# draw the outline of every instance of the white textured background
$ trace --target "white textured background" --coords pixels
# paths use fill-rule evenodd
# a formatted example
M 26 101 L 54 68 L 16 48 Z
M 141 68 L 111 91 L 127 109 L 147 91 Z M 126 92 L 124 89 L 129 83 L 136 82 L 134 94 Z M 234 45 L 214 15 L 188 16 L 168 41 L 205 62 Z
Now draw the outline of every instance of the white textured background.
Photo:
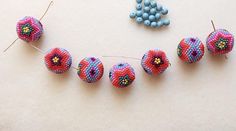
M 146 130 L 151 131 L 155 130 L 162 131 L 236 131 L 236 50 L 229 54 L 227 61 L 222 57 L 212 57 L 208 52 L 199 63 L 191 65 L 184 64 L 178 58 L 176 52 L 177 45 L 183 37 L 196 36 L 205 42 L 207 35 L 213 30 L 210 22 L 211 18 L 215 21 L 216 27 L 226 29 L 236 34 L 235 0 L 158 0 L 161 4 L 169 8 L 169 17 L 172 24 L 167 28 L 159 30 L 152 30 L 138 25 L 128 17 L 130 12 L 135 6 L 135 0 L 56 0 L 42 22 L 45 30 L 44 36 L 36 45 L 44 50 L 55 47 L 63 47 L 70 51 L 73 57 L 73 65 L 76 66 L 81 59 L 87 56 L 121 55 L 141 58 L 147 50 L 157 48 L 166 51 L 172 65 L 163 75 L 154 78 L 145 74 L 140 65 L 140 61 L 118 58 L 99 58 L 104 62 L 105 72 L 101 81 L 95 84 L 87 84 L 81 81 L 73 69 L 64 75 L 56 75 L 48 71 L 44 65 L 43 56 L 20 40 L 6 53 L 0 53 L 0 131 L 96 131 L 108 130 L 113 131 L 141 131 Z M 4 50 L 16 37 L 15 26 L 18 19 L 26 15 L 40 17 L 50 1 L 46 0 L 1 0 L 0 17 L 1 24 L 0 29 L 0 51 Z M 122 61 L 126 61 L 134 67 L 136 72 L 136 80 L 129 89 L 114 89 L 108 79 L 108 72 L 111 66 Z

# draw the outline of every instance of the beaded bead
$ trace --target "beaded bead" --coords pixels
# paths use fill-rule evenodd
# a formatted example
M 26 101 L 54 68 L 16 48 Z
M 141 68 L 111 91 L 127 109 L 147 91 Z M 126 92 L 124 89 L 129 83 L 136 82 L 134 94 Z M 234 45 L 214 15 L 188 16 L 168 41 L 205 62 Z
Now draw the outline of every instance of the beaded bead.
M 155 20 L 155 16 L 154 15 L 150 15 L 149 18 L 150 21 L 154 21 Z
M 188 63 L 193 63 L 199 61 L 203 57 L 204 53 L 204 46 L 202 42 L 201 43 L 200 39 L 196 38 L 184 38 L 186 39 L 182 39 L 179 45 L 178 44 L 177 53 L 178 55 L 181 60 Z
M 20 39 L 25 41 L 28 42 L 32 42 L 36 41 L 40 39 L 43 33 L 43 27 L 40 21 L 32 17 L 27 16 L 17 22 L 16 28 L 17 34 Z
M 80 61 L 80 62 L 78 66 L 78 70 L 77 73 L 80 78 L 84 81 L 89 83 L 93 83 L 101 79 L 103 75 L 104 71 L 104 68 L 102 63 L 98 58 L 92 57 L 87 57 Z
M 150 11 L 150 7 L 144 7 L 144 12 L 149 12 Z
M 115 87 L 120 88 L 124 88 L 130 85 L 135 79 L 135 73 L 133 68 L 127 63 L 120 63 L 115 65 L 110 69 L 109 74 L 109 78 L 111 82 Z
M 136 7 L 137 10 L 141 10 L 142 8 L 142 4 L 137 4 Z
M 163 25 L 168 26 L 170 24 L 170 20 L 168 19 L 164 19 L 162 20 L 163 24 Z
M 145 20 L 144 23 L 144 25 L 148 26 L 152 23 L 148 20 Z
M 208 36 L 206 41 L 207 47 L 210 53 L 214 55 L 221 55 L 226 54 L 232 51 L 232 50 L 234 46 L 234 38 L 233 34 L 232 34 L 226 30 L 224 29 L 219 29 L 213 32 Z
M 149 18 L 149 14 L 147 13 L 143 13 L 143 19 L 145 20 Z
M 151 22 L 151 27 L 156 27 L 157 26 L 157 22 Z
M 137 3 L 142 3 L 142 0 L 136 0 Z
M 150 0 L 145 0 L 144 2 L 144 6 L 149 6 L 150 4 Z
M 133 10 L 130 14 L 130 18 L 135 18 L 136 16 L 136 12 L 134 11 Z
M 168 13 L 168 9 L 167 8 L 163 8 L 161 12 L 163 15 L 167 15 Z
M 143 13 L 142 14 L 142 10 L 141 12 L 140 10 L 136 12 L 137 17 L 141 17 Z
M 136 20 L 136 22 L 140 24 L 140 23 L 144 22 L 143 21 L 142 17 L 137 17 Z
M 157 20 L 161 18 L 161 14 L 160 13 L 156 13 L 155 16 L 155 17 Z
M 46 53 L 46 54 L 44 58 L 45 63 L 47 68 L 51 71 L 57 74 L 61 74 L 67 71 L 68 71 L 71 66 L 72 62 L 72 58 L 68 51 L 62 48 L 54 48 L 50 50 Z
M 150 14 L 155 15 L 156 13 L 156 8 L 151 8 L 150 10 Z
M 143 58 L 142 56 L 141 64 L 145 72 L 151 75 L 158 75 L 162 73 L 168 68 L 170 64 L 169 61 L 166 56 L 165 52 L 164 52 L 160 50 L 156 49 L 154 50 L 150 50 L 144 54 Z

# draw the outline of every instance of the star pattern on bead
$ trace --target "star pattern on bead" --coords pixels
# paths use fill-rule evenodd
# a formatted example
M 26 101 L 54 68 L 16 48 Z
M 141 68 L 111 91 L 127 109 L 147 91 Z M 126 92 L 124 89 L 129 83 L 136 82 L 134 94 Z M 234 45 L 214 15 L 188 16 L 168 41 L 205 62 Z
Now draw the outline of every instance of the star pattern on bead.
M 119 79 L 119 81 L 120 83 L 119 82 L 120 86 L 125 87 L 129 85 L 131 80 L 128 75 L 124 75 L 126 76 L 121 76 Z
M 21 29 L 21 33 L 24 35 L 30 36 L 33 30 L 33 29 L 29 23 L 25 23 L 27 24 L 22 25 Z
M 228 45 L 226 44 L 228 44 L 228 40 L 223 38 L 221 38 L 216 42 L 216 46 L 218 50 L 222 50 L 226 49 Z
M 215 55 L 225 54 L 230 52 L 231 51 L 232 51 L 234 44 L 234 36 L 226 30 L 222 29 L 218 29 L 220 30 L 217 30 L 213 32 L 208 36 L 207 40 L 206 44 L 207 42 L 207 47 L 210 52 Z
M 120 63 L 115 65 L 111 68 L 111 69 L 109 73 L 109 78 L 113 85 L 118 88 L 124 88 L 130 85 L 135 79 L 135 73 L 133 68 L 127 63 Z
M 23 20 L 18 21 L 17 26 L 17 33 L 19 38 L 28 42 L 34 41 L 39 39 L 41 36 L 43 30 L 42 27 L 41 23 L 39 21 L 32 17 L 26 17 L 22 19 Z

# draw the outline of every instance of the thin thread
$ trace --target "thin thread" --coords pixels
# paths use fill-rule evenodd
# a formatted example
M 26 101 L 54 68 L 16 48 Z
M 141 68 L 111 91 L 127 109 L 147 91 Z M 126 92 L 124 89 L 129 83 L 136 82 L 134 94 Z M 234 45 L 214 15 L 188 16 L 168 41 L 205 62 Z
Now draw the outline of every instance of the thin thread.
M 29 43 L 30 46 L 37 51 L 42 54 L 45 54 L 45 52 L 39 48 L 35 46 L 34 45 Z
M 107 57 L 114 58 L 121 58 L 130 59 L 137 60 L 141 60 L 141 59 L 133 57 L 123 56 L 110 56 L 106 55 L 108 56 L 105 55 L 101 57 L 104 57 L 109 58 Z
M 214 30 L 215 32 L 216 30 L 213 20 L 211 20 L 212 26 Z
M 71 67 L 76 70 L 78 71 L 79 69 L 76 67 L 72 65 Z
M 51 1 L 48 6 L 44 13 L 39 20 L 41 21 L 47 13 L 49 9 L 53 3 L 53 1 Z
M 10 47 L 14 45 L 14 43 L 20 38 L 16 38 L 7 48 L 3 51 L 5 53 Z

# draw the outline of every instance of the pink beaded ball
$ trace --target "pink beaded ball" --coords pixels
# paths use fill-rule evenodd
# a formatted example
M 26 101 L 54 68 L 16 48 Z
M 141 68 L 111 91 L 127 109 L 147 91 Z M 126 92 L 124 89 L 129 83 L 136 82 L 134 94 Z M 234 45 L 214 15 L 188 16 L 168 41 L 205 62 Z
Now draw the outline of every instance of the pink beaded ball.
M 39 20 L 36 19 L 32 17 L 27 16 L 17 22 L 16 29 L 18 37 L 23 40 L 27 42 L 33 42 L 39 40 L 41 36 L 43 33 L 43 27 Z
M 219 29 L 213 32 L 208 36 L 206 41 L 208 50 L 214 55 L 221 55 L 226 54 L 232 51 L 234 44 L 234 36 L 226 30 L 222 29 Z

